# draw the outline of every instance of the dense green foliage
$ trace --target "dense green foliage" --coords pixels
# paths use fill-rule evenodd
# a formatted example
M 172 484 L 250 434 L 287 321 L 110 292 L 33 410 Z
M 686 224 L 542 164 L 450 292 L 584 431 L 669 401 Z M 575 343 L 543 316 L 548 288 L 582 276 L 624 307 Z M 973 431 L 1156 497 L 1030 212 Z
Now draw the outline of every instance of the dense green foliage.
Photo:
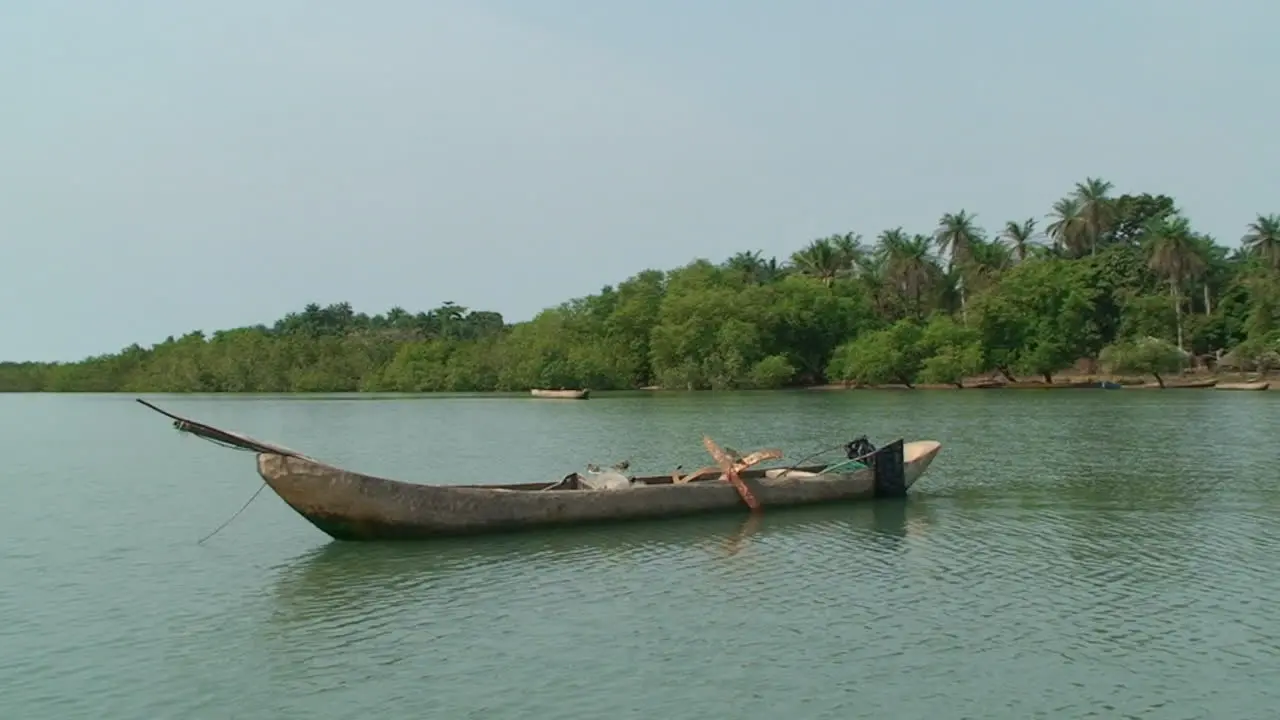
M 1152 337 L 1146 337 L 1122 341 L 1104 348 L 1100 356 L 1100 360 L 1104 368 L 1109 372 L 1121 374 L 1152 374 L 1160 386 L 1164 386 L 1163 375 L 1177 372 L 1184 366 L 1186 353 L 1167 341 Z
M 1084 358 L 1102 358 L 1116 368 L 1145 373 L 1177 371 L 1190 357 L 1226 353 L 1225 364 L 1243 369 L 1280 367 L 1280 215 L 1260 216 L 1248 226 L 1240 249 L 1231 251 L 1194 229 L 1167 195 L 1112 195 L 1110 183 L 1089 178 L 1053 207 L 1042 232 L 1035 218 L 1010 222 L 992 237 L 965 211 L 945 214 L 929 235 L 889 229 L 867 244 L 856 232 L 815 240 L 783 262 L 745 251 L 717 265 L 703 259 L 669 272 L 647 270 L 601 292 L 543 311 L 530 321 L 509 326 L 497 313 L 471 311 L 450 303 L 416 316 L 398 308 L 381 315 L 356 314 L 349 304 L 312 305 L 271 325 L 188 335 L 67 364 L 0 363 L 0 391 L 156 391 L 163 392 L 454 391 L 521 390 L 533 387 L 633 388 L 654 385 L 678 389 L 763 388 L 829 382 L 958 384 L 962 378 L 988 372 L 1051 378 Z

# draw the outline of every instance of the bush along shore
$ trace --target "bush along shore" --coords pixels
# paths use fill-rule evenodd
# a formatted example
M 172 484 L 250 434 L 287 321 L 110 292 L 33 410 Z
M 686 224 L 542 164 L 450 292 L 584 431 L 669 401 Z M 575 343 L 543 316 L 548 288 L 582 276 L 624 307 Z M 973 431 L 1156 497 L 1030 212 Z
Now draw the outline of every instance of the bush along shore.
M 1170 196 L 1115 193 L 1109 182 L 1087 178 L 1040 218 L 1018 219 L 989 231 L 966 209 L 946 214 L 925 234 L 894 227 L 869 238 L 850 232 L 814 240 L 784 260 L 744 251 L 718 264 L 702 259 L 671 271 L 646 270 L 599 292 L 543 311 L 528 322 L 506 324 L 500 314 L 448 304 L 416 314 L 397 307 L 377 316 L 355 312 L 349 303 L 312 304 L 271 324 L 187 335 L 70 363 L 0 363 L 0 392 L 343 392 L 522 391 L 531 388 L 635 389 L 657 387 L 680 390 L 836 386 L 929 386 L 1059 384 L 1086 374 L 1177 384 L 1189 372 L 1265 374 L 1280 367 L 1280 215 L 1262 215 L 1242 224 L 1241 247 L 1230 249 L 1195 229 Z

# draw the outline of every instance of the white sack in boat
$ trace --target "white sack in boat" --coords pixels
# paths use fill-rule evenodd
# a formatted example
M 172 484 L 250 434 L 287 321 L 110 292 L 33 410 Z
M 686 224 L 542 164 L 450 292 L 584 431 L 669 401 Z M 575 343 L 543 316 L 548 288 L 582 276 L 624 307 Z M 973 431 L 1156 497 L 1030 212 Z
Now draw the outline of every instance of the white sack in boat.
M 593 490 L 612 490 L 630 488 L 633 482 L 624 475 L 615 471 L 604 471 L 604 472 L 579 475 L 580 484 L 586 489 Z

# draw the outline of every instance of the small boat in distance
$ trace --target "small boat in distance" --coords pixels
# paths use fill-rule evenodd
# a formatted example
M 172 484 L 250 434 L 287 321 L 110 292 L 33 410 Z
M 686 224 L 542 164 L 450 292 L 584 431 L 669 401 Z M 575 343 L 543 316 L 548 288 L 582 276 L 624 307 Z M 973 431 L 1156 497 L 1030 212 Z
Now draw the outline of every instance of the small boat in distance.
M 413 540 L 548 527 L 663 518 L 791 506 L 825 504 L 904 496 L 937 456 L 942 444 L 929 440 L 906 442 L 900 439 L 877 449 L 863 437 L 830 450 L 843 448 L 846 456 L 832 463 L 805 465 L 815 454 L 789 467 L 762 469 L 750 466 L 782 457 L 779 450 L 762 450 L 743 457 L 705 437 L 702 442 L 717 464 L 685 474 L 626 477 L 624 463 L 603 472 L 591 469 L 584 475 L 575 472 L 553 481 L 479 485 L 430 485 L 396 481 L 345 470 L 282 447 L 183 418 L 137 398 L 141 404 L 173 420 L 174 428 L 228 447 L 256 452 L 258 474 L 273 491 L 301 516 L 334 539 L 352 541 Z
M 1093 389 L 1100 387 L 1099 382 L 1092 380 L 1070 381 L 1060 381 L 1048 383 L 1039 381 L 1026 381 L 1012 382 L 1001 380 L 986 380 L 970 386 L 976 389 L 1042 390 Z
M 1204 389 L 1213 388 L 1218 384 L 1216 379 L 1209 379 L 1205 380 L 1176 380 L 1166 381 L 1162 384 L 1158 382 L 1149 382 L 1137 387 L 1147 389 Z
M 1269 389 L 1270 385 L 1270 381 L 1259 381 L 1255 382 L 1233 383 L 1218 383 L 1214 389 L 1225 390 L 1250 391 L 1264 391 Z
M 577 399 L 584 400 L 589 399 L 590 389 L 563 390 L 537 389 L 530 390 L 532 397 L 547 399 Z

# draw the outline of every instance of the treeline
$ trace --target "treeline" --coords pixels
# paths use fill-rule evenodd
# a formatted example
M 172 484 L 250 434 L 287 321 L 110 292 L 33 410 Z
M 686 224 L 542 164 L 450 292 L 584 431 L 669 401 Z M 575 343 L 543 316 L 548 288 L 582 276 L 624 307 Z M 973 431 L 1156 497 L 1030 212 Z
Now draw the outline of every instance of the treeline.
M 1240 249 L 1230 250 L 1194 228 L 1168 195 L 1113 194 L 1111 183 L 1089 178 L 1053 206 L 1047 217 L 1010 221 L 993 233 L 966 211 L 945 214 L 928 234 L 890 228 L 869 241 L 854 232 L 814 240 L 784 261 L 744 251 L 720 263 L 699 260 L 672 271 L 645 270 L 617 285 L 544 311 L 528 322 L 507 325 L 498 313 L 469 310 L 451 303 L 416 315 L 399 308 L 371 317 L 346 304 L 311 305 L 274 323 L 205 334 L 198 331 L 145 348 L 139 346 L 73 363 L 0 363 L 0 391 L 272 392 L 524 390 L 533 387 L 728 389 L 836 383 L 958 383 L 961 378 L 989 372 L 1049 379 L 1085 358 L 1099 359 L 1118 372 L 1173 372 L 1204 355 L 1241 370 L 1280 367 L 1280 215 L 1259 216 L 1245 227 Z

